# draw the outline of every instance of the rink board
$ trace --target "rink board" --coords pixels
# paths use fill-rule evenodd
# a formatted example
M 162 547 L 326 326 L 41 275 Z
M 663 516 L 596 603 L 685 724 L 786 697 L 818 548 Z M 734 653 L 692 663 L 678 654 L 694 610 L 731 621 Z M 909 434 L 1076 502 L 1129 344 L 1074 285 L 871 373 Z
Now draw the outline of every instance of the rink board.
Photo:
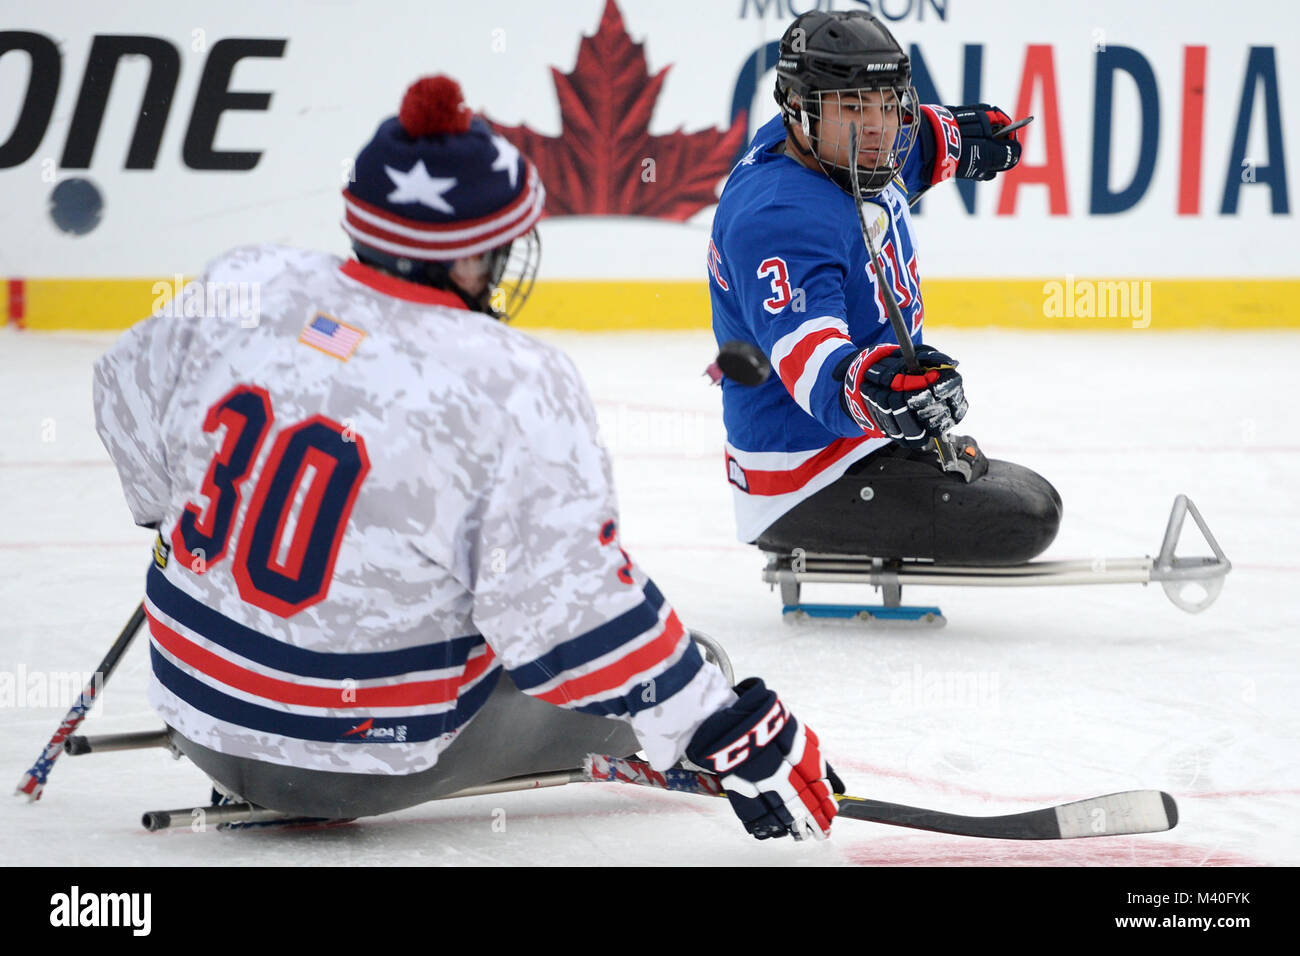
M 924 284 L 929 328 L 999 327 L 1043 331 L 1160 331 L 1194 329 L 1283 329 L 1300 327 L 1300 279 L 1122 279 L 1089 280 L 1081 277 L 1071 280 L 932 279 Z M 518 324 L 522 327 L 586 331 L 707 329 L 710 311 L 707 285 L 702 280 L 653 280 L 571 280 L 539 281 Z M 5 308 L 0 317 L 32 330 L 121 330 L 153 312 L 159 297 L 154 290 L 173 286 L 173 279 L 10 279 L 0 300 Z M 1127 307 L 1112 286 L 1117 282 L 1129 286 L 1135 297 Z M 1133 308 L 1140 296 L 1150 306 Z

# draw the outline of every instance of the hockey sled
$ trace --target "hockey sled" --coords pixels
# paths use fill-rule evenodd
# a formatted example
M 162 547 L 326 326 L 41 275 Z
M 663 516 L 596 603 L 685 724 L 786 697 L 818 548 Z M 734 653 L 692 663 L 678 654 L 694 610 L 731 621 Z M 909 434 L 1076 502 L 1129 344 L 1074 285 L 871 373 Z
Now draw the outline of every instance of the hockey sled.
M 1004 567 L 949 566 L 921 560 L 876 558 L 857 555 L 814 553 L 769 553 L 762 580 L 779 588 L 786 621 L 847 620 L 879 625 L 940 626 L 947 622 L 938 606 L 903 606 L 901 599 L 902 586 L 1028 587 L 1159 582 L 1172 603 L 1188 613 L 1198 613 L 1209 607 L 1218 597 L 1231 565 L 1191 499 L 1180 493 L 1174 502 L 1157 557 L 1063 561 L 1039 561 Z M 868 584 L 882 592 L 883 604 L 871 605 L 801 603 L 801 590 L 804 583 Z M 1212 552 L 1210 556 L 1184 557 L 1176 554 L 1187 515 L 1191 516 Z
M 1178 809 L 1172 796 L 1161 791 L 1145 790 L 1114 793 L 1025 812 L 978 817 L 872 800 L 847 794 L 836 794 L 840 817 L 964 836 L 1009 840 L 1049 840 L 1164 832 L 1178 825 Z M 589 754 L 576 769 L 513 777 L 463 789 L 435 800 L 442 800 L 587 783 L 622 783 L 715 797 L 725 795 L 721 779 L 685 762 L 662 772 L 637 758 Z M 227 797 L 213 790 L 209 805 L 145 812 L 141 824 L 152 832 L 178 828 L 232 830 L 265 827 L 333 827 L 353 821 L 291 815 Z M 57 748 L 71 756 L 151 748 L 165 749 L 178 759 L 184 756 L 165 727 L 155 731 L 95 736 L 68 735 Z M 692 637 L 704 647 L 705 655 L 722 667 L 730 682 L 735 680 L 724 650 L 705 635 L 692 631 Z
M 1177 826 L 1179 811 L 1168 793 L 1148 790 L 1110 794 L 1037 810 L 990 817 L 975 817 L 836 794 L 841 817 L 960 835 L 1000 839 L 1045 840 L 1161 832 Z M 89 737 L 74 734 L 137 633 L 143 629 L 144 605 L 140 604 L 112 646 L 95 677 L 65 717 L 35 763 L 20 781 L 16 792 L 32 801 L 39 800 L 56 759 L 62 754 L 76 755 L 151 748 L 167 749 L 177 760 L 183 755 L 167 729 Z M 712 796 L 723 796 L 722 780 L 686 763 L 662 772 L 635 758 L 590 754 L 577 769 L 510 778 L 458 791 L 440 799 L 527 790 L 589 782 L 627 783 Z M 241 829 L 260 826 L 333 826 L 351 821 L 293 816 L 224 796 L 214 789 L 208 806 L 146 812 L 141 822 L 149 830 L 167 830 L 184 824 L 196 829 Z M 1185 512 L 1189 507 L 1223 567 L 1218 584 L 1229 565 L 1192 505 L 1181 497 L 1175 506 L 1160 563 L 1168 572 L 1181 568 L 1173 554 Z M 723 670 L 729 683 L 735 683 L 730 663 L 720 644 L 697 631 L 689 632 L 707 656 Z

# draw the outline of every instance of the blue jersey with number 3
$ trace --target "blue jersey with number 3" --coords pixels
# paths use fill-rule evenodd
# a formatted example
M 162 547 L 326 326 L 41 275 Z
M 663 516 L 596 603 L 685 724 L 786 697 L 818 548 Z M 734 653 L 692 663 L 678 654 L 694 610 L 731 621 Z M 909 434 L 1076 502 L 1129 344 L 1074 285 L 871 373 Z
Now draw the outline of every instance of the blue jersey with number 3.
M 795 504 L 836 479 L 853 462 L 888 442 L 880 431 L 864 432 L 840 405 L 843 367 L 860 349 L 895 339 L 878 281 L 888 282 L 913 340 L 920 343 L 924 314 L 908 199 L 933 183 L 933 149 L 914 148 L 898 175 L 880 195 L 862 206 L 866 221 L 884 265 L 884 277 L 878 277 L 866 248 L 853 199 L 819 170 L 809 169 L 783 153 L 785 130 L 779 116 L 762 126 L 728 179 L 716 211 L 708 252 L 713 328 L 719 344 L 736 339 L 756 344 L 771 360 L 772 376 L 754 388 L 723 379 L 728 477 L 735 488 L 739 538 L 748 542 Z M 944 110 L 922 107 L 931 123 Z

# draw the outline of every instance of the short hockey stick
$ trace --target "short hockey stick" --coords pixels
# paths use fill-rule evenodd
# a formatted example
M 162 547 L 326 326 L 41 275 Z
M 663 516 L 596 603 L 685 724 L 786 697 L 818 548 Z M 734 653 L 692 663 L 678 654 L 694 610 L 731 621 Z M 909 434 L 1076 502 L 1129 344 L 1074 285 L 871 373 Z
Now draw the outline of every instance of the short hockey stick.
M 877 286 L 881 292 L 889 320 L 908 370 L 913 373 L 922 372 L 910 334 L 886 275 L 883 262 L 871 237 L 862 206 L 859 182 L 858 157 L 860 142 L 858 125 L 850 122 L 850 177 L 854 203 L 863 239 L 871 258 Z M 969 462 L 960 457 L 948 434 L 933 438 L 933 443 L 944 470 L 956 472 L 967 482 L 971 481 L 972 471 Z
M 993 139 L 1005 138 L 1010 133 L 1026 126 L 1034 120 L 1035 116 L 1031 115 L 999 128 L 993 132 Z
M 722 793 L 720 781 L 709 774 L 677 768 L 658 773 L 641 760 L 591 756 L 585 759 L 583 768 L 520 776 L 470 787 L 436 798 L 431 803 L 457 798 L 549 788 L 579 783 L 604 782 L 610 779 L 609 761 L 617 763 L 622 782 L 637 783 L 662 789 L 716 796 Z M 142 826 L 151 831 L 190 826 L 194 820 L 203 820 L 206 825 L 242 826 L 249 824 L 269 824 L 292 825 L 321 823 L 322 821 L 265 809 L 249 803 L 237 803 L 220 806 L 196 807 L 151 811 L 142 814 Z M 607 776 L 595 776 L 593 770 L 598 765 Z M 136 747 L 153 746 L 148 742 L 140 742 Z
M 882 261 L 872 240 L 863 210 L 859 181 L 859 173 L 857 160 L 860 146 L 859 131 L 856 123 L 850 123 L 850 176 L 854 202 L 863 238 L 870 256 L 880 290 L 884 299 L 886 311 L 909 371 L 914 373 L 921 371 L 910 335 L 892 290 L 887 283 Z
M 1032 811 L 989 817 L 968 816 L 844 795 L 837 795 L 840 817 L 963 836 L 1020 840 L 1064 839 L 1160 832 L 1172 829 L 1178 822 L 1177 806 L 1171 795 L 1160 791 L 1146 790 L 1111 794 Z M 724 795 L 718 778 L 706 773 L 675 770 L 662 775 L 640 760 L 589 754 L 582 769 L 587 780 L 626 783 L 716 796 Z
M 136 609 L 75 703 L 65 716 L 40 756 L 18 784 L 15 793 L 28 796 L 29 801 L 39 800 L 54 763 L 64 749 L 64 741 L 81 724 L 126 650 L 144 623 L 145 611 L 143 601 Z

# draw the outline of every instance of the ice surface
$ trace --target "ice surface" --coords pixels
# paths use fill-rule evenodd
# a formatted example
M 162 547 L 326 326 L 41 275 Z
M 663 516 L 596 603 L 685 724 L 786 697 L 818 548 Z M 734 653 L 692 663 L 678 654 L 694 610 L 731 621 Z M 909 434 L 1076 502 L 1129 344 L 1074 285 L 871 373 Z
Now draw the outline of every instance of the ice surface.
M 145 833 L 139 813 L 205 802 L 206 781 L 194 767 L 155 750 L 60 759 L 41 802 L 0 797 L 0 843 L 10 864 L 411 864 L 1048 865 L 1300 863 L 1300 675 L 1296 476 L 1300 454 L 1290 370 L 1300 366 L 1300 335 L 1130 333 L 1093 336 L 945 330 L 936 326 L 928 337 L 961 359 L 972 410 L 964 425 L 992 457 L 1012 458 L 1045 474 L 1064 495 L 1066 518 L 1049 558 L 1106 558 L 1155 553 L 1174 494 L 1190 494 L 1235 565 L 1217 605 L 1197 617 L 1176 610 L 1158 588 L 914 589 L 904 599 L 942 605 L 950 624 L 937 631 L 879 631 L 838 624 L 792 627 L 781 622 L 778 596 L 761 583 L 759 553 L 736 542 L 722 457 L 718 393 L 700 376 L 714 349 L 709 333 L 598 335 L 539 333 L 573 355 L 597 401 L 620 492 L 623 541 L 690 625 L 723 640 L 740 675 L 761 674 L 820 736 L 833 764 L 856 794 L 964 813 L 1008 812 L 1125 789 L 1162 788 L 1177 796 L 1183 820 L 1170 834 L 1036 844 L 978 841 L 841 820 L 827 844 L 751 841 L 722 801 L 613 785 L 588 785 L 431 804 L 333 830 Z M 89 368 L 109 336 L 36 335 L 0 330 L 0 674 L 23 675 L 93 670 L 139 599 L 152 535 L 132 526 L 113 470 L 93 431 Z M 0 785 L 13 786 L 38 754 L 68 706 L 35 706 L 12 695 L 0 701 Z M 146 704 L 147 656 L 141 640 L 128 654 L 84 733 L 122 732 L 159 726 Z M 808 600 L 869 600 L 870 592 L 808 587 Z M 1184 552 L 1201 544 L 1189 528 Z

